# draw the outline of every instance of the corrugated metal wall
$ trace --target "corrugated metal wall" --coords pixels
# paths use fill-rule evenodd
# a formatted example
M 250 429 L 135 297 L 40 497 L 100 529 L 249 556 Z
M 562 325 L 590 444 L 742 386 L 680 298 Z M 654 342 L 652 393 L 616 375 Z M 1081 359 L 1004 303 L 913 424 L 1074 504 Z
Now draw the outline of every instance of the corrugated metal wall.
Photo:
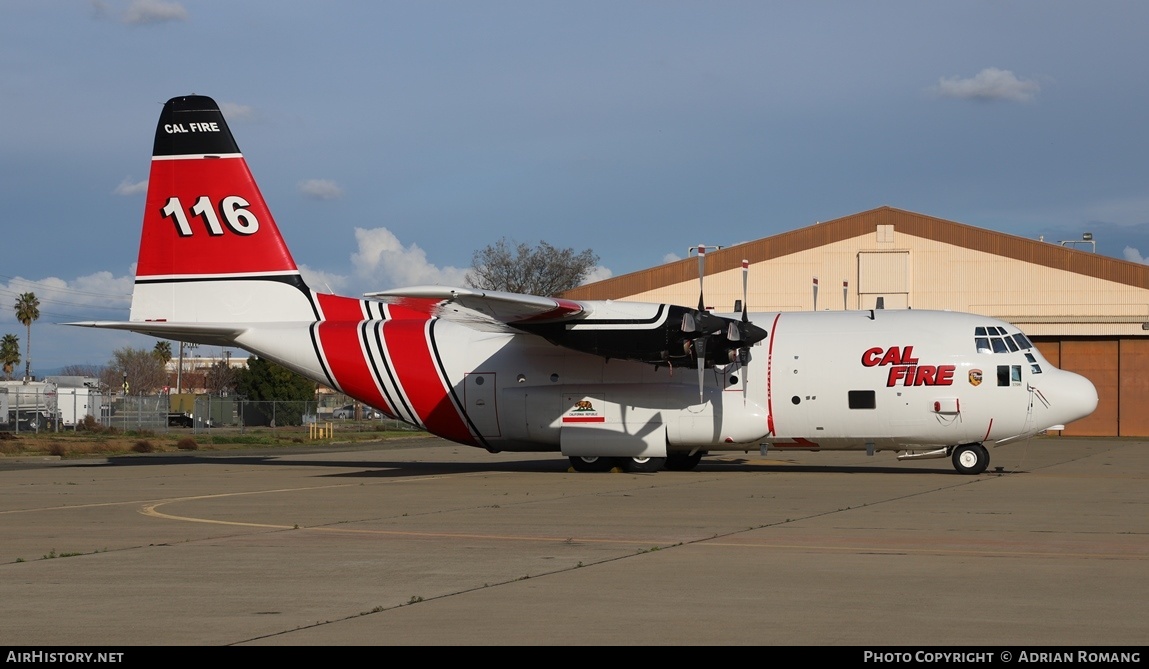
M 1124 338 L 1119 341 L 1119 431 L 1119 436 L 1149 436 L 1149 340 Z
M 1099 338 L 1080 340 L 1042 340 L 1034 342 L 1045 358 L 1057 367 L 1084 375 L 1093 382 L 1098 391 L 1099 401 L 1097 410 L 1087 418 L 1070 424 L 1062 434 L 1066 436 L 1108 436 L 1149 437 L 1149 340 L 1134 338 Z

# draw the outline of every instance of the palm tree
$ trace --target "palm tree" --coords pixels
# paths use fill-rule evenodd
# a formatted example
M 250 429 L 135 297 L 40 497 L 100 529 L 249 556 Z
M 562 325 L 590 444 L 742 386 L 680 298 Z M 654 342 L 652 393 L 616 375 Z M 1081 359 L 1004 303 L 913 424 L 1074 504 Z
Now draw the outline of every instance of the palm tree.
M 13 371 L 20 361 L 19 344 L 18 337 L 13 334 L 5 334 L 0 342 L 0 363 L 7 378 L 11 379 Z
M 172 359 L 172 351 L 171 342 L 164 340 L 160 340 L 156 342 L 151 354 L 162 364 L 165 365 Z
M 24 382 L 30 381 L 30 324 L 40 317 L 39 306 L 40 302 L 33 292 L 22 293 L 17 299 L 15 306 L 16 319 L 27 327 L 27 336 L 25 350 L 25 371 Z

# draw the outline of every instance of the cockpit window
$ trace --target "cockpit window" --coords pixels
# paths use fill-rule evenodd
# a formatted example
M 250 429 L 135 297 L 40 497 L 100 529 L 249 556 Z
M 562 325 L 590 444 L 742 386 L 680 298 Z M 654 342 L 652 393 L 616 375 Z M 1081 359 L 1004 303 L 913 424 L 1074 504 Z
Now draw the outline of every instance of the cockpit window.
M 1002 326 L 977 326 L 975 330 L 975 346 L 978 353 L 1010 353 L 1033 349 L 1033 344 L 1022 332 L 1008 333 Z

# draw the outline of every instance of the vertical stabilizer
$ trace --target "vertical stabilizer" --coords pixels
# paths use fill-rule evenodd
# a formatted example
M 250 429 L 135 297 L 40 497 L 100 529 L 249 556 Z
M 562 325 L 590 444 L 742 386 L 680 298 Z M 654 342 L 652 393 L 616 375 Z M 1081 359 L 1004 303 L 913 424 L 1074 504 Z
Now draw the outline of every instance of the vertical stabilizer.
M 204 96 L 180 96 L 166 102 L 156 130 L 130 320 L 199 323 L 251 322 L 313 320 L 316 314 L 310 294 L 215 100 Z

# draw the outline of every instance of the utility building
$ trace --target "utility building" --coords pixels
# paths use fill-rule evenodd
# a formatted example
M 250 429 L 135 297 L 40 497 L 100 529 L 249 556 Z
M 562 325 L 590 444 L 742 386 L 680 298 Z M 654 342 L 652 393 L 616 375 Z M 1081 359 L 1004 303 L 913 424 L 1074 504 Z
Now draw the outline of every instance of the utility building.
M 1100 402 L 1094 414 L 1067 427 L 1064 434 L 1079 436 L 1149 436 L 1149 312 L 1149 266 L 1123 261 L 1061 244 L 1028 239 L 888 207 L 884 207 L 734 246 L 706 250 L 705 306 L 721 313 L 732 312 L 743 294 L 742 260 L 748 260 L 748 304 L 750 312 L 859 309 L 926 309 L 971 312 L 1005 320 L 1024 330 L 1053 365 L 1087 376 L 1097 388 Z M 698 260 L 691 258 L 579 287 L 563 295 L 573 299 L 607 299 L 664 302 L 689 306 L 699 303 Z M 723 240 L 697 240 L 703 244 Z

